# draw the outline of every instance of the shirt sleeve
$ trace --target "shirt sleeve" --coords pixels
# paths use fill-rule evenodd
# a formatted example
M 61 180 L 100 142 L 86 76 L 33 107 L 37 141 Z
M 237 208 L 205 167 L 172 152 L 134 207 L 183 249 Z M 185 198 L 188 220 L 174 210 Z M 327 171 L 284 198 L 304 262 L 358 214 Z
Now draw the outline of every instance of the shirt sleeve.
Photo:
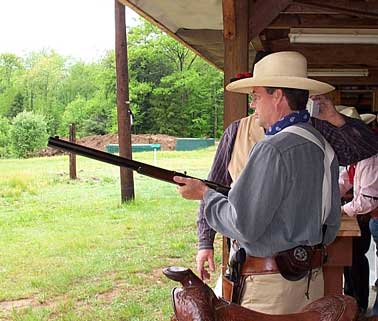
M 345 166 L 354 163 L 356 163 L 362 160 L 370 157 L 378 153 L 378 135 L 373 133 L 361 120 L 355 119 L 349 117 L 343 116 L 346 123 L 340 127 L 336 127 L 326 121 L 320 120 L 316 118 L 311 119 L 313 125 L 323 135 L 333 148 L 338 158 L 338 160 L 341 166 Z
M 378 200 L 373 198 L 378 198 L 378 162 L 376 156 L 375 159 L 371 159 L 364 161 L 357 165 L 356 172 L 360 180 L 360 189 L 358 194 L 354 196 L 352 201 L 348 203 L 343 206 L 344 211 L 350 216 L 369 213 L 373 210 L 378 207 Z
M 212 167 L 208 176 L 208 180 L 213 181 L 219 184 L 230 186 L 232 182 L 231 176 L 228 171 L 228 166 L 230 161 L 238 127 L 240 121 L 235 121 L 225 131 L 219 143 L 214 159 Z M 202 199 L 198 211 L 197 227 L 198 243 L 198 249 L 213 249 L 213 244 L 216 232 L 208 225 L 204 213 L 204 202 Z
M 338 169 L 334 171 L 331 171 L 332 179 L 332 186 L 331 205 L 330 212 L 325 222 L 326 227 L 327 226 L 325 235 L 324 236 L 324 244 L 330 244 L 335 240 L 341 224 L 341 199 L 340 194 L 338 188 L 338 178 L 340 177 Z M 331 166 L 338 168 L 338 163 L 335 158 Z
M 244 170 L 231 190 L 228 198 L 219 193 L 209 190 L 205 195 L 205 214 L 209 225 L 222 234 L 228 237 L 239 240 L 241 242 L 252 242 L 258 239 L 263 234 L 275 215 L 283 198 L 286 194 L 285 188 L 287 177 L 287 171 L 279 153 L 274 146 L 265 142 L 256 143 Z M 262 213 L 267 213 L 264 215 L 259 215 Z M 269 162 L 265 161 L 269 158 Z
M 345 196 L 345 195 L 353 186 L 354 185 L 349 182 L 349 177 L 348 173 L 346 169 L 344 169 L 340 172 L 339 181 L 340 196 L 343 197 Z

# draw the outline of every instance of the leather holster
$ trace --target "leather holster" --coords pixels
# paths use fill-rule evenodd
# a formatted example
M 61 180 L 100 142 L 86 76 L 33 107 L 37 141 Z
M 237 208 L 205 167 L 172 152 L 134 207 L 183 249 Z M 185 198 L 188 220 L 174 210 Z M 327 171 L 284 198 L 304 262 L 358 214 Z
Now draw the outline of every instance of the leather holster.
M 232 302 L 234 293 L 234 289 L 235 285 L 234 282 L 230 281 L 227 277 L 223 276 L 222 279 L 222 295 L 223 299 L 229 302 Z

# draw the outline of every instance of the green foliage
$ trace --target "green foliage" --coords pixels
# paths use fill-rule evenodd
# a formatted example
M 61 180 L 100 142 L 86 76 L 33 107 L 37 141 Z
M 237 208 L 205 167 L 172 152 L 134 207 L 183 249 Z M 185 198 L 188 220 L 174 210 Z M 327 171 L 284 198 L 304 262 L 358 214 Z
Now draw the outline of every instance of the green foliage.
M 112 111 L 114 107 L 113 103 L 111 98 L 106 98 L 100 93 L 94 97 L 90 100 L 86 102 L 85 113 L 82 126 L 83 130 L 83 135 L 101 135 L 105 134 L 109 132 L 112 126 Z
M 28 112 L 24 111 L 16 116 L 11 124 L 13 125 L 10 131 L 10 141 L 11 145 L 12 153 L 18 157 L 25 157 L 35 151 L 46 147 L 47 139 L 47 126 L 43 116 L 35 114 L 32 112 Z
M 22 68 L 22 64 L 20 58 L 15 55 L 16 54 L 8 53 L 2 53 L 4 54 L 0 54 L 0 93 L 4 92 L 6 89 L 12 87 L 16 75 Z
M 130 107 L 134 116 L 133 133 L 159 133 L 187 137 L 221 136 L 222 124 L 223 83 L 222 74 L 179 43 L 146 21 L 140 20 L 138 25 L 131 28 L 128 33 L 129 87 Z M 112 49 L 97 61 L 89 63 L 62 56 L 51 50 L 43 50 L 38 52 L 32 52 L 23 57 L 6 53 L 0 54 L 0 117 L 6 117 L 11 120 L 22 111 L 29 111 L 44 117 L 49 135 L 68 135 L 68 124 L 76 123 L 78 136 L 112 133 L 117 132 L 115 53 Z
M 0 116 L 0 158 L 3 158 L 9 155 L 9 137 L 11 126 L 11 125 L 8 119 Z
M 71 101 L 66 107 L 62 117 L 61 125 L 59 131 L 60 135 L 68 136 L 69 130 L 69 125 L 73 123 L 76 125 L 77 131 L 77 136 L 80 137 L 82 136 L 83 125 L 85 117 L 85 113 L 87 101 L 83 97 L 79 96 L 75 100 Z
M 21 113 L 24 109 L 24 98 L 23 94 L 19 93 L 17 93 L 14 98 L 12 102 L 6 115 L 9 118 L 14 118 L 17 114 Z

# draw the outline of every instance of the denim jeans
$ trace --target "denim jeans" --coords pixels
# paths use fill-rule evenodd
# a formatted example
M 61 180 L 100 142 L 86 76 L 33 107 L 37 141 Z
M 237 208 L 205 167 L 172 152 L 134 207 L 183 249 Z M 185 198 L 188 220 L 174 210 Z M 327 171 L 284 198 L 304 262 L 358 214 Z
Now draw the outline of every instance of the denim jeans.
M 378 218 L 371 218 L 369 224 L 370 231 L 374 241 L 376 244 L 377 251 L 376 255 L 378 256 Z

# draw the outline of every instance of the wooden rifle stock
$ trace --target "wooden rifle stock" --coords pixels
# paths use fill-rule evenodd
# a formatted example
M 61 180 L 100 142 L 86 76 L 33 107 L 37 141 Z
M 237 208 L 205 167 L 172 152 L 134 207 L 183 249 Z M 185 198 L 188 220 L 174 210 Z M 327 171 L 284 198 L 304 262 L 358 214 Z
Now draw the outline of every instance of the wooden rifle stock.
M 173 184 L 180 185 L 173 180 L 173 176 L 178 176 L 197 179 L 201 181 L 210 188 L 222 194 L 227 196 L 230 189 L 229 187 L 210 181 L 196 178 L 186 175 L 187 174 L 161 168 L 119 156 L 108 153 L 60 139 L 57 137 L 50 137 L 48 140 L 48 146 L 54 148 L 63 150 L 67 152 L 73 153 L 107 163 L 128 168 L 133 170 L 143 175 L 147 176 Z

